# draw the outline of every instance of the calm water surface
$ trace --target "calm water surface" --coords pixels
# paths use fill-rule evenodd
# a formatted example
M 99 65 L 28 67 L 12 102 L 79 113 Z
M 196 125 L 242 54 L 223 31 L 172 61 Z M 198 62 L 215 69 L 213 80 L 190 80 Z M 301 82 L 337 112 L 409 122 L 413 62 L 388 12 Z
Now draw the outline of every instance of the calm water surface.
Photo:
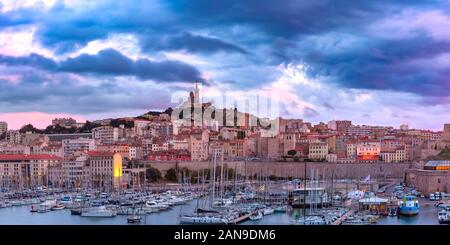
M 46 213 L 30 213 L 30 206 L 23 206 L 19 207 L 0 208 L 0 224 L 7 225 L 127 225 L 127 215 L 120 215 L 110 218 L 97 218 L 83 217 L 70 214 L 70 210 L 66 210 L 54 211 Z M 378 225 L 438 225 L 437 214 L 438 210 L 432 205 L 426 205 L 421 207 L 420 214 L 414 217 L 383 217 L 378 220 Z M 197 201 L 191 201 L 184 205 L 176 206 L 170 210 L 157 213 L 150 214 L 143 216 L 143 220 L 142 224 L 155 225 L 175 225 L 179 224 L 180 214 L 192 212 L 196 207 Z M 247 221 L 241 224 L 252 225 L 269 225 L 273 224 L 284 225 L 288 225 L 292 217 L 292 213 L 276 213 L 265 217 L 261 220 L 257 221 Z

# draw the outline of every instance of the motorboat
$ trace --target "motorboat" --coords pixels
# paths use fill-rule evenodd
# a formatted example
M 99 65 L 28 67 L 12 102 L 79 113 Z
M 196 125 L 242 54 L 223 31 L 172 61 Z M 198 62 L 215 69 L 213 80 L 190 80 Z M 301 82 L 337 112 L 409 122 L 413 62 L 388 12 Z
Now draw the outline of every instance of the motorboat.
M 71 204 L 73 201 L 71 197 L 69 196 L 64 196 L 60 199 L 60 203 L 63 204 Z
M 136 215 L 131 215 L 127 217 L 127 222 L 130 223 L 140 223 L 142 218 L 140 217 L 142 216 Z
M 264 216 L 270 215 L 274 213 L 274 209 L 270 207 L 267 207 L 262 210 Z
M 65 206 L 58 204 L 52 207 L 51 208 L 52 211 L 56 211 L 65 209 Z
M 50 208 L 56 205 L 57 205 L 57 203 L 56 199 L 48 199 L 46 200 L 42 203 L 39 205 L 42 207 Z
M 446 208 L 441 210 L 438 212 L 438 220 L 440 224 L 450 224 L 450 208 Z
M 305 217 L 293 220 L 290 223 L 293 225 L 326 225 L 326 222 L 323 216 L 307 216 Z
M 420 206 L 418 201 L 416 197 L 414 196 L 405 196 L 401 202 L 400 200 L 399 207 L 399 213 L 400 215 L 409 216 L 414 216 L 418 214 L 419 212 Z
M 105 207 L 107 206 L 97 206 L 93 207 L 90 207 L 82 210 L 81 215 L 83 217 L 113 217 L 117 215 L 117 213 L 115 210 L 108 208 Z
M 285 213 L 287 210 L 287 206 L 278 206 L 274 208 L 274 212 L 281 213 Z
M 180 223 L 183 224 L 187 224 L 206 225 L 225 225 L 229 223 L 229 221 L 225 218 L 219 216 L 207 215 L 185 215 L 180 218 Z
M 262 219 L 264 215 L 263 216 L 263 212 L 259 211 L 257 212 L 256 212 L 250 215 L 249 218 L 249 219 L 253 221 L 260 220 Z
M 71 210 L 70 208 L 71 215 L 81 215 L 82 211 L 82 209 L 80 208 L 72 208 Z

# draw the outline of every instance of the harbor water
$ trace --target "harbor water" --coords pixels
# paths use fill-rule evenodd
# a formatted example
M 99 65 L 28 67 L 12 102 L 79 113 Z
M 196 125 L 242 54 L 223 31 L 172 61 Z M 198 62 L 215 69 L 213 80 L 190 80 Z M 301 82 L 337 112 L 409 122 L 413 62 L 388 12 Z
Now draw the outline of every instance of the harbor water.
M 76 215 L 71 215 L 69 210 L 67 209 L 45 213 L 30 213 L 30 206 L 17 206 L 17 207 L 0 208 L 0 225 L 127 225 L 127 215 L 120 215 L 109 218 L 97 218 L 83 217 Z M 180 215 L 193 212 L 195 210 L 197 201 L 193 200 L 183 205 L 174 206 L 172 209 L 165 211 L 144 215 L 141 225 L 176 225 L 180 224 Z M 422 207 L 419 215 L 412 217 L 380 217 L 376 225 L 438 225 L 437 216 L 438 209 L 431 205 L 427 205 Z M 240 224 L 249 225 L 289 225 L 295 212 L 301 213 L 300 209 L 285 213 L 275 213 L 264 217 L 263 219 L 255 221 L 248 220 Z

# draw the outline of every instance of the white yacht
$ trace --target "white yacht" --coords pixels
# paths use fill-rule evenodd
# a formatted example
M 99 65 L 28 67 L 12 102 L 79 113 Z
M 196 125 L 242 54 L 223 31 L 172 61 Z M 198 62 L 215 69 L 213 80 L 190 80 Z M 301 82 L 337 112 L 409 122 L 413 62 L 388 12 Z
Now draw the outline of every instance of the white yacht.
M 90 207 L 82 210 L 81 215 L 83 217 L 113 217 L 117 215 L 117 213 L 115 210 L 106 208 L 105 206 L 97 206 L 95 207 Z
M 440 210 L 438 214 L 438 220 L 440 224 L 450 224 L 450 208 L 445 208 L 447 209 Z
M 249 217 L 250 220 L 254 220 L 253 221 L 262 219 L 264 215 L 263 216 L 263 212 L 257 211 L 259 212 L 254 213 L 251 215 Z
M 155 201 L 146 201 L 146 202 L 142 209 L 146 211 L 147 213 L 151 213 L 160 211 L 169 208 L 169 206 L 168 205 L 163 203 L 159 203 Z
M 262 210 L 264 216 L 270 215 L 273 214 L 275 210 L 274 209 L 270 207 L 267 207 Z
M 39 205 L 42 207 L 50 208 L 56 205 L 57 203 L 56 199 L 48 199 L 46 200 L 42 203 Z
M 198 224 L 213 225 L 219 225 L 228 224 L 228 220 L 224 218 L 218 216 L 200 215 L 199 216 L 195 215 L 185 215 L 181 217 L 180 222 L 182 224 L 193 224 L 200 225 Z

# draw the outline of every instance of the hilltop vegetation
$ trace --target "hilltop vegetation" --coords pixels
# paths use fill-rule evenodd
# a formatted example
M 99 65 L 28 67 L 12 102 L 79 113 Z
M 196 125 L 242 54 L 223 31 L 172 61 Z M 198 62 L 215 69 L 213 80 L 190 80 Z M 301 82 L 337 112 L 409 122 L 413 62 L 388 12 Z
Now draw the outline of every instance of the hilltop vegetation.
M 447 147 L 441 151 L 438 155 L 429 157 L 428 160 L 450 160 L 450 148 L 448 147 Z

